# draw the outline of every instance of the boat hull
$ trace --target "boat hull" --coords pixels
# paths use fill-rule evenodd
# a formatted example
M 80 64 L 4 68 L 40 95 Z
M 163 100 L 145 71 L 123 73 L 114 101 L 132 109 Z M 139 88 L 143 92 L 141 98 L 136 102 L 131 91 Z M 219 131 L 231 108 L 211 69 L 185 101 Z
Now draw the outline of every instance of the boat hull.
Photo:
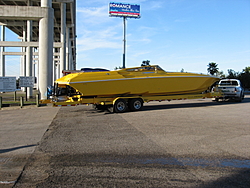
M 70 86 L 80 91 L 83 96 L 96 96 L 119 95 L 164 95 L 183 94 L 200 93 L 208 89 L 215 81 L 217 80 L 211 77 L 204 77 L 160 77 L 156 78 L 152 77 L 148 78 L 131 78 L 108 80 L 104 80 L 88 81 L 77 83 L 70 83 Z
M 127 69 L 123 69 L 119 71 L 98 72 L 94 73 L 79 73 L 68 75 L 57 80 L 56 83 L 60 86 L 58 87 L 68 85 L 80 92 L 83 97 L 108 96 L 128 96 L 139 95 L 143 96 L 158 95 L 165 95 L 194 94 L 201 93 L 209 89 L 209 87 L 213 85 L 213 83 L 219 80 L 219 78 L 207 75 L 202 74 L 186 73 L 178 73 L 166 72 L 161 69 L 157 66 L 151 66 L 149 67 L 142 67 Z

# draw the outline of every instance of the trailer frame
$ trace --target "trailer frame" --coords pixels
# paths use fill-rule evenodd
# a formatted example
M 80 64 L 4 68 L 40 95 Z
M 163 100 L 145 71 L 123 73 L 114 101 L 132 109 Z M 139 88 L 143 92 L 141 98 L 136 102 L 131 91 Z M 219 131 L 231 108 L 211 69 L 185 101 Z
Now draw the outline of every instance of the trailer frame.
M 40 104 L 46 104 L 50 103 L 55 107 L 69 106 L 86 105 L 90 105 L 90 104 L 94 105 L 96 109 L 108 109 L 111 111 L 119 113 L 127 111 L 129 109 L 132 111 L 137 111 L 142 109 L 143 105 L 143 103 L 147 103 L 153 101 L 159 101 L 159 102 L 163 101 L 180 100 L 193 99 L 197 99 L 214 98 L 223 97 L 223 94 L 220 92 L 205 92 L 207 93 L 197 94 L 189 94 L 167 95 L 137 95 L 127 96 L 125 95 L 121 96 L 115 95 L 117 96 L 101 96 L 87 97 L 80 95 L 76 95 L 71 97 L 67 97 L 67 100 L 63 100 L 63 101 L 56 99 L 52 99 L 42 100 L 41 99 Z

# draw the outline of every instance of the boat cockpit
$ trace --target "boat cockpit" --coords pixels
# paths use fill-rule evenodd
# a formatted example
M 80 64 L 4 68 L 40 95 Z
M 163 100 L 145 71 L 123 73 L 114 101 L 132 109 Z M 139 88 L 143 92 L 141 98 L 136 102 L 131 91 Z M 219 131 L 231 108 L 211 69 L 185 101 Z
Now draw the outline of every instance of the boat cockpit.
M 154 65 L 150 66 L 145 66 L 130 68 L 126 68 L 119 71 L 135 72 L 149 72 L 150 70 L 150 73 L 158 73 L 158 71 L 162 71 L 166 72 L 159 66 L 157 65 Z

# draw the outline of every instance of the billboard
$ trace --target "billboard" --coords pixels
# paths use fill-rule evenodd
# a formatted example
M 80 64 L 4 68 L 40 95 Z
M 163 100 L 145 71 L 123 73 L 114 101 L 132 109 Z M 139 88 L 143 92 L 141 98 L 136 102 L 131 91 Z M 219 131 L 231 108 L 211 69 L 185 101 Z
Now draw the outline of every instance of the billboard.
M 109 7 L 109 14 L 110 16 L 119 17 L 125 17 L 140 18 L 140 5 L 135 4 L 121 3 L 110 2 Z

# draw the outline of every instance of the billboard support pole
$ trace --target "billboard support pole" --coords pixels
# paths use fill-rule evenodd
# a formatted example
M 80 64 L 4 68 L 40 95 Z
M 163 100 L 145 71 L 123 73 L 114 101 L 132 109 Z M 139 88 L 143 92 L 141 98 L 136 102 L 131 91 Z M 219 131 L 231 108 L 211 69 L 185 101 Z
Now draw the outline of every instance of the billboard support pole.
M 124 15 L 123 19 L 124 25 L 124 36 L 123 43 L 124 41 L 123 52 L 123 67 L 121 68 L 125 68 L 125 61 L 126 47 L 126 18 Z
M 126 55 L 126 19 L 129 18 L 140 18 L 140 5 L 134 4 L 128 4 L 111 2 L 109 4 L 109 16 L 114 17 L 123 17 L 124 30 L 123 35 L 123 53 L 122 62 L 123 60 L 122 68 L 127 68 L 125 67 Z

